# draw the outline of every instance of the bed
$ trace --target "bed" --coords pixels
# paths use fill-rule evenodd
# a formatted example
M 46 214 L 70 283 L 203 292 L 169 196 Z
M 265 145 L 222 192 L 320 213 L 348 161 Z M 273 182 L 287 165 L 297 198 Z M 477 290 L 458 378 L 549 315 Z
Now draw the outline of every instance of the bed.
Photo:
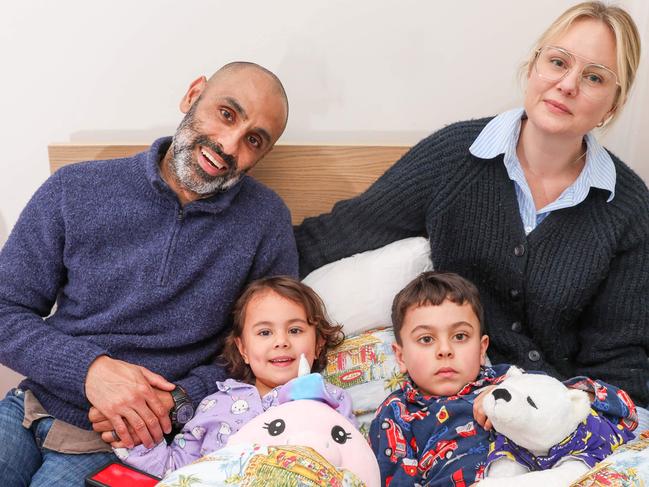
M 347 337 L 343 344 L 329 355 L 327 369 L 324 374 L 329 381 L 348 390 L 352 396 L 361 431 L 365 433 L 375 410 L 387 394 L 399 386 L 401 378 L 391 350 L 390 308 L 393 295 L 419 273 L 432 268 L 427 240 L 420 237 L 392 243 L 385 247 L 335 262 L 316 270 L 304 280 L 322 296 L 332 320 L 342 324 Z M 291 211 L 294 224 L 299 224 L 304 218 L 329 211 L 336 202 L 360 194 L 409 148 L 400 146 L 278 145 L 251 171 L 251 175 L 276 191 L 284 200 Z M 641 485 L 649 476 L 649 435 L 634 448 L 622 451 L 596 467 L 577 484 L 582 487 L 600 485 Z M 53 144 L 48 147 L 51 173 L 64 165 L 82 161 L 124 157 L 148 149 L 144 144 Z

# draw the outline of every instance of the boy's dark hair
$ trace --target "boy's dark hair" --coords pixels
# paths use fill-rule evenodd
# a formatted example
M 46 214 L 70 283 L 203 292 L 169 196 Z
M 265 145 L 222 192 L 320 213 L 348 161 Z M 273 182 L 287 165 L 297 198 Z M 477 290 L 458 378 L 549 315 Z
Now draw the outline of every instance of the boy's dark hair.
M 401 338 L 400 333 L 406 313 L 412 307 L 419 307 L 427 305 L 437 306 L 448 300 L 458 305 L 462 305 L 468 302 L 471 306 L 480 323 L 480 333 L 484 335 L 484 313 L 477 288 L 471 282 L 455 273 L 449 273 L 431 271 L 420 274 L 395 296 L 392 306 L 392 322 L 396 342 L 401 345 Z
M 344 339 L 344 334 L 340 325 L 333 325 L 327 317 L 324 304 L 319 296 L 308 286 L 290 276 L 272 276 L 253 281 L 246 288 L 236 302 L 233 311 L 233 327 L 226 337 L 221 358 L 231 378 L 254 384 L 255 377 L 249 365 L 245 363 L 237 348 L 235 338 L 241 338 L 245 319 L 246 307 L 255 295 L 271 291 L 300 305 L 304 308 L 308 324 L 316 327 L 316 343 L 321 342 L 322 346 L 314 361 L 312 368 L 313 372 L 320 372 L 325 369 L 327 358 L 327 352 L 341 343 Z

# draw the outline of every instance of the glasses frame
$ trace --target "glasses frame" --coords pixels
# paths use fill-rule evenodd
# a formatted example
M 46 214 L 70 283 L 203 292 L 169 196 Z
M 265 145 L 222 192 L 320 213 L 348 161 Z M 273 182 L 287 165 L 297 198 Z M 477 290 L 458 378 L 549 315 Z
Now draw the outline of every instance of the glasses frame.
M 588 66 L 593 66 L 597 68 L 603 69 L 611 73 L 613 75 L 616 87 L 621 87 L 617 74 L 610 68 L 601 64 L 592 62 L 565 49 L 557 46 L 547 45 L 539 48 L 535 51 L 534 68 L 536 75 L 545 80 L 554 82 L 558 82 L 564 79 L 572 70 L 577 65 L 576 60 L 582 60 L 584 63 L 580 74 L 582 74 Z M 573 62 L 571 69 L 566 70 L 563 75 L 555 79 L 551 79 L 540 74 L 538 68 L 538 62 L 541 52 L 546 49 L 555 49 L 567 55 Z M 582 81 L 580 76 L 580 87 Z

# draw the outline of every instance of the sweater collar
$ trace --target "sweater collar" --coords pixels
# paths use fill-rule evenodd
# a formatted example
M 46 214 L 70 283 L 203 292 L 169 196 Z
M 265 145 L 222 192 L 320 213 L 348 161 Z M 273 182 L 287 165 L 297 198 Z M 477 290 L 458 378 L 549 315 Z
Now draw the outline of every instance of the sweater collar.
M 160 163 L 170 147 L 173 138 L 169 136 L 160 138 L 154 141 L 149 150 L 145 154 L 145 175 L 147 180 L 157 195 L 168 201 L 178 204 L 180 203 L 176 194 L 162 178 L 160 172 Z M 231 205 L 249 176 L 245 175 L 237 183 L 226 191 L 217 193 L 206 198 L 197 200 L 186 205 L 185 211 L 201 211 L 211 213 L 220 213 L 226 209 Z

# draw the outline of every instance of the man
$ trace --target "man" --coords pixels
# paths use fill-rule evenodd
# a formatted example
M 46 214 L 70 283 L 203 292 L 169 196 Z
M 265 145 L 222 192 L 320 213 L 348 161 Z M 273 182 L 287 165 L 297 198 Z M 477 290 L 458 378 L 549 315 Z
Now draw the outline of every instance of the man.
M 112 430 L 103 436 L 130 446 L 140 442 L 150 447 L 176 424 L 189 420 L 195 406 L 226 375 L 214 360 L 234 300 L 248 281 L 267 275 L 297 273 L 297 258 L 288 209 L 276 194 L 244 174 L 272 149 L 285 127 L 289 110 L 284 89 L 274 74 L 253 63 L 226 64 L 210 78 L 195 79 L 180 102 L 181 111 L 186 114 L 174 137 L 156 140 L 148 151 L 125 159 L 77 164 L 62 168 L 46 181 L 27 205 L 0 254 L 0 361 L 28 378 L 0 403 L 0 469 L 3 485 L 82 485 L 85 476 L 112 457 L 109 446 L 91 429 L 87 414 L 92 404 L 99 430 Z

